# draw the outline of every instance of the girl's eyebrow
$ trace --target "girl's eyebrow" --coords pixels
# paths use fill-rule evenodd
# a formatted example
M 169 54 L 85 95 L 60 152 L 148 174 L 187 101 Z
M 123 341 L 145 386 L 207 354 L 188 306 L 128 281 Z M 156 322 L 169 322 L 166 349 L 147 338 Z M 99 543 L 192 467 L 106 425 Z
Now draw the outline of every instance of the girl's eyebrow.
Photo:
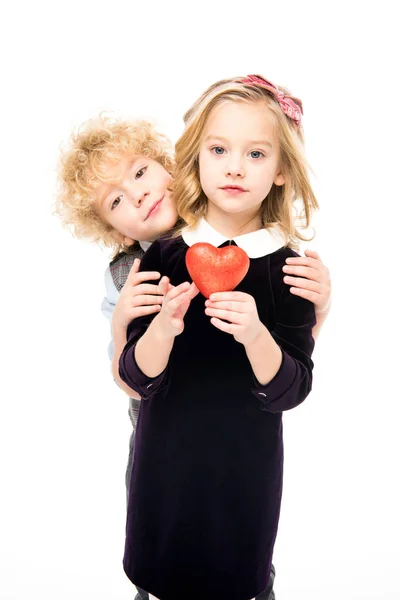
M 259 145 L 263 145 L 268 146 L 272 149 L 273 147 L 271 143 L 267 140 L 252 140 L 251 139 L 250 144 Z
M 229 143 L 226 137 L 215 135 L 209 135 L 203 140 L 206 142 L 213 140 L 219 140 L 225 143 Z M 250 140 L 248 143 L 252 145 L 263 145 L 268 146 L 272 149 L 273 147 L 271 143 L 267 140 Z

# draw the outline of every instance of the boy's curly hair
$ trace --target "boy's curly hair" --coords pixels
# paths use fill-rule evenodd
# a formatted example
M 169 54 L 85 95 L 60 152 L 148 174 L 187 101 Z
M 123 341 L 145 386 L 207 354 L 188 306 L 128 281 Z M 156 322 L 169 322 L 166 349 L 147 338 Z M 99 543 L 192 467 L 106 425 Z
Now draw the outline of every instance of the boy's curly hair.
M 110 167 L 116 166 L 124 155 L 144 155 L 158 162 L 171 174 L 174 164 L 172 144 L 167 137 L 157 131 L 151 122 L 143 120 L 122 120 L 101 114 L 98 117 L 88 120 L 72 134 L 67 147 L 61 150 L 58 171 L 58 187 L 55 205 L 55 213 L 59 215 L 63 224 L 77 237 L 81 238 L 85 237 L 114 249 L 114 253 L 127 250 L 119 233 L 101 218 L 97 210 L 97 201 L 96 189 L 104 182 L 109 183 L 113 181 L 110 175 Z

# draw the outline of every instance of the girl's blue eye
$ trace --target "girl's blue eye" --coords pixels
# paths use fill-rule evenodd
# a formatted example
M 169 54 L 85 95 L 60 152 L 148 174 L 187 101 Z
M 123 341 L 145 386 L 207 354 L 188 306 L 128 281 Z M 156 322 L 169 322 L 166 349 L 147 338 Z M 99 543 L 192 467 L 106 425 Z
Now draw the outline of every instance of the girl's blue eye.
M 212 149 L 214 153 L 218 155 L 222 155 L 224 153 L 224 149 L 221 147 L 215 147 Z
M 117 207 L 122 199 L 122 196 L 119 196 L 112 202 L 111 209 L 112 210 Z
M 249 154 L 251 154 L 251 157 L 256 159 L 261 157 L 262 156 L 264 155 L 259 151 L 253 151 Z
M 140 179 L 144 174 L 147 168 L 148 167 L 144 167 L 142 168 L 138 171 L 137 172 L 135 176 L 135 179 Z

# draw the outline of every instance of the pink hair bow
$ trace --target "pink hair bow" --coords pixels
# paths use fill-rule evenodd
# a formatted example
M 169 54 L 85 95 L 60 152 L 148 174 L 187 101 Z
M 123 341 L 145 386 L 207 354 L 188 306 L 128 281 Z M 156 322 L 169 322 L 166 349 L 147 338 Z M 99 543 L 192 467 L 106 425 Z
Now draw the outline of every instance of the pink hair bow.
M 258 75 L 250 75 L 240 80 L 241 83 L 263 87 L 263 88 L 267 89 L 280 105 L 283 112 L 299 126 L 301 124 L 302 114 L 303 113 L 301 101 L 292 97 L 285 95 L 277 86 Z

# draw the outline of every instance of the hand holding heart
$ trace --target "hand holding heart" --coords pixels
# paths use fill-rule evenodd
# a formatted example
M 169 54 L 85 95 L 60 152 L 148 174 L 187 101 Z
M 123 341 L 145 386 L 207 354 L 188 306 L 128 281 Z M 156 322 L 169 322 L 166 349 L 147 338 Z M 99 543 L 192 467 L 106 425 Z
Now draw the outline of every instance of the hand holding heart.
M 212 317 L 210 323 L 222 331 L 232 334 L 237 341 L 245 345 L 249 344 L 257 337 L 265 326 L 260 322 L 254 298 L 250 295 L 239 291 L 232 291 L 244 278 L 250 266 L 250 261 L 247 255 L 242 249 L 235 245 L 226 246 L 222 248 L 217 248 L 207 243 L 194 243 L 186 253 L 186 263 L 189 273 L 201 293 L 208 298 L 205 313 Z
M 205 302 L 206 308 L 205 313 L 211 317 L 211 323 L 220 330 L 233 335 L 236 341 L 246 346 L 252 343 L 259 335 L 265 327 L 259 319 L 257 308 L 254 298 L 250 295 L 243 292 L 234 291 L 222 292 L 212 294 L 209 299 Z

